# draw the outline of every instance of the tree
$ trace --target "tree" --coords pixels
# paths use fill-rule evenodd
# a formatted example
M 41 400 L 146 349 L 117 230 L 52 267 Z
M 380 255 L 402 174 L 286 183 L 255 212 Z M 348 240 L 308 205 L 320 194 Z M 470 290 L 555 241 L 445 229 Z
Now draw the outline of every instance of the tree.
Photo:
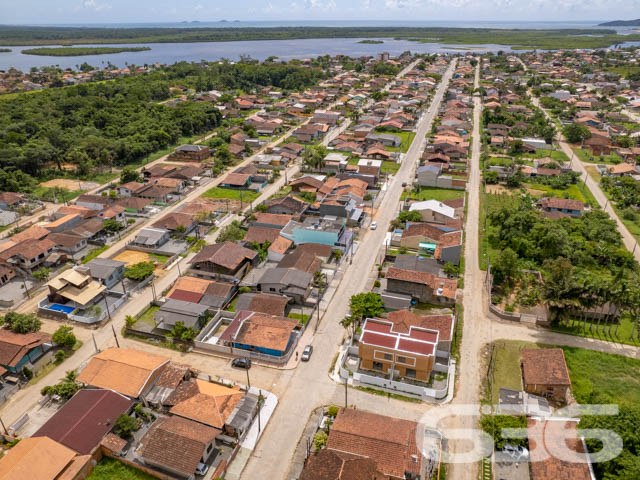
M 583 125 L 577 123 L 573 123 L 563 127 L 562 132 L 567 141 L 570 143 L 578 144 L 591 137 L 591 133 L 587 127 Z
M 46 396 L 52 396 L 56 395 L 65 400 L 71 398 L 76 392 L 80 390 L 81 386 L 76 380 L 77 375 L 74 369 L 66 372 L 65 378 L 57 384 L 43 387 L 41 390 L 41 395 Z
M 542 295 L 549 309 L 551 322 L 556 324 L 562 321 L 568 314 L 572 310 L 580 307 L 579 299 L 583 292 L 583 288 L 577 281 L 574 268 L 570 261 L 562 257 L 551 260 L 546 260 L 544 264 L 544 269 L 547 273 L 542 290 Z
M 499 285 L 503 283 L 512 284 L 514 279 L 518 277 L 520 273 L 519 259 L 517 254 L 512 249 L 508 247 L 501 252 L 499 256 L 491 267 L 491 271 L 494 277 L 494 282 Z
M 314 170 L 321 170 L 324 166 L 324 160 L 327 154 L 327 151 L 325 147 L 321 145 L 316 146 L 310 146 L 305 149 L 303 153 L 302 158 L 303 164 L 310 168 Z
M 35 279 L 39 281 L 44 281 L 50 278 L 51 269 L 44 267 L 32 273 L 32 275 Z
M 4 325 L 15 333 L 25 334 L 27 333 L 36 332 L 40 330 L 42 323 L 35 314 L 21 314 L 14 312 L 8 312 L 4 317 L 2 322 Z
M 140 262 L 130 266 L 125 269 L 125 277 L 137 281 L 141 281 L 145 279 L 150 276 L 154 272 L 155 268 L 155 264 L 152 262 Z
M 228 241 L 239 241 L 243 239 L 246 233 L 245 229 L 242 229 L 241 224 L 235 219 L 231 224 L 223 228 L 217 237 L 217 241 L 221 243 Z
M 445 274 L 449 276 L 450 277 L 454 277 L 458 275 L 459 273 L 459 267 L 450 262 L 446 262 L 443 268 Z
M 373 292 L 366 292 L 358 294 L 352 296 L 350 300 L 350 306 L 352 317 L 361 320 L 367 318 L 375 317 L 381 314 L 384 310 L 384 304 L 380 295 Z
M 70 349 L 74 347 L 77 341 L 76 337 L 73 332 L 73 327 L 63 325 L 58 328 L 54 333 L 52 337 L 53 342 L 57 345 L 65 347 Z
M 313 282 L 314 287 L 318 288 L 320 290 L 324 289 L 326 287 L 327 283 L 327 278 L 325 273 L 319 270 L 314 273 Z
M 328 434 L 323 430 L 321 430 L 316 433 L 313 438 L 313 445 L 316 451 L 320 450 L 325 447 L 328 440 Z
M 112 233 L 116 233 L 120 231 L 124 228 L 122 224 L 116 220 L 114 219 L 108 219 L 103 222 L 103 227 L 107 232 Z
M 197 335 L 197 331 L 192 327 L 186 327 L 183 321 L 177 321 L 174 326 L 169 335 L 175 339 L 179 339 L 186 342 L 190 342 L 194 340 Z
M 131 182 L 139 182 L 142 178 L 136 169 L 130 166 L 126 166 L 121 170 L 120 182 L 123 184 Z
M 400 223 L 408 222 L 418 222 L 422 221 L 422 217 L 419 211 L 415 210 L 411 211 L 405 210 L 407 211 L 403 211 L 398 215 L 398 219 Z
M 127 439 L 131 437 L 134 431 L 136 431 L 140 428 L 141 424 L 141 419 L 136 419 L 124 413 L 119 416 L 114 425 L 114 433 L 123 439 Z

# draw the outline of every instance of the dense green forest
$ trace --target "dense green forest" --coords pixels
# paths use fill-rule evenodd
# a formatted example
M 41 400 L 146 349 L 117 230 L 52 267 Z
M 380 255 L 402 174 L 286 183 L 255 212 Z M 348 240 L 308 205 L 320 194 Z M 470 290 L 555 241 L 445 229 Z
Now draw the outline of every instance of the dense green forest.
M 30 55 L 53 56 L 76 56 L 91 55 L 110 54 L 126 52 L 138 52 L 151 50 L 151 47 L 60 47 L 54 48 L 40 47 L 42 48 L 24 49 L 21 53 Z
M 177 85 L 198 91 L 238 89 L 249 91 L 258 86 L 273 86 L 285 90 L 301 89 L 313 84 L 325 75 L 321 70 L 278 64 L 267 65 L 223 62 L 201 65 L 182 62 L 150 73 L 120 78 L 112 81 L 88 83 L 66 88 L 51 88 L 32 94 L 22 94 L 12 98 L 0 100 L 0 190 L 30 191 L 34 184 L 28 176 L 13 174 L 20 171 L 40 179 L 56 174 L 45 169 L 48 164 L 59 168 L 64 164 L 75 164 L 79 176 L 87 175 L 94 166 L 120 166 L 139 161 L 149 154 L 173 144 L 181 137 L 207 132 L 220 125 L 220 114 L 217 108 L 209 102 L 181 102 L 173 108 L 157 103 L 170 98 L 169 88 Z
M 101 28 L 0 26 L 0 45 L 25 45 L 125 43 L 221 42 L 227 41 L 268 40 L 332 38 L 400 38 L 429 43 L 437 42 L 459 44 L 495 44 L 519 46 L 529 48 L 589 48 L 606 47 L 623 42 L 640 40 L 640 34 L 617 35 L 615 30 L 597 29 L 518 30 L 471 28 L 423 28 L 401 27 L 291 27 L 265 28 L 226 28 L 204 27 L 176 28 Z

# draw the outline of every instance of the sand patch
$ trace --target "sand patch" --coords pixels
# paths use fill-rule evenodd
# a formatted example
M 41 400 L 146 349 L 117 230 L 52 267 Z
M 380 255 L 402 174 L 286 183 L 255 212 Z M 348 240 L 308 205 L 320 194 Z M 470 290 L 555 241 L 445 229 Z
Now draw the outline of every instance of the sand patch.
M 85 191 L 93 189 L 99 186 L 99 184 L 94 182 L 87 182 L 78 180 L 68 179 L 54 179 L 47 181 L 40 184 L 41 186 L 49 188 L 57 187 L 66 189 L 70 191 L 79 191 L 77 190 Z

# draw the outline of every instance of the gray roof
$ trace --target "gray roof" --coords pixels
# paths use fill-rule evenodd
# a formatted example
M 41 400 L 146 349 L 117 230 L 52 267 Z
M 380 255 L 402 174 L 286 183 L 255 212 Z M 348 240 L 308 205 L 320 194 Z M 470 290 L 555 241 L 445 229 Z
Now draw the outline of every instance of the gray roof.
M 430 258 L 426 258 L 408 254 L 406 255 L 397 255 L 396 259 L 393 266 L 400 269 L 431 273 L 438 276 L 441 276 L 441 268 L 437 260 Z
M 258 283 L 261 284 L 279 284 L 297 287 L 304 289 L 308 287 L 312 280 L 313 276 L 309 273 L 291 268 L 271 268 L 264 272 Z
M 183 322 L 185 327 L 196 327 L 199 319 L 204 315 L 208 308 L 207 306 L 173 299 L 168 299 L 166 302 L 154 316 L 154 320 L 158 328 L 169 330 L 179 321 Z
M 139 244 L 146 245 L 153 245 L 157 244 L 160 239 L 168 232 L 168 230 L 156 228 L 142 228 L 138 233 L 135 238 L 135 242 Z
M 176 148 L 176 151 L 193 152 L 197 152 L 205 149 L 206 147 L 202 145 L 186 144 Z
M 119 261 L 103 258 L 95 258 L 85 265 L 90 269 L 91 277 L 105 280 L 109 278 L 113 273 L 116 270 L 126 265 L 127 263 Z
M 174 299 L 168 299 L 160 308 L 159 312 L 176 313 L 188 315 L 200 316 L 204 314 L 207 310 L 206 306 L 195 303 Z

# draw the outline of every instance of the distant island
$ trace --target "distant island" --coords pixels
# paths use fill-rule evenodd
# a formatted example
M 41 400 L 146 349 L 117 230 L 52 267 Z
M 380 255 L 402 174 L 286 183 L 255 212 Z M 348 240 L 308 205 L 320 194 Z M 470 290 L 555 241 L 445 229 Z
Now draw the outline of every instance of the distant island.
M 0 48 L 0 53 L 7 53 L 12 51 L 11 49 L 5 48 Z
M 24 50 L 23 49 L 22 54 L 46 56 L 74 56 L 97 55 L 118 53 L 127 52 L 135 52 L 152 50 L 150 47 L 61 47 L 51 48 L 43 47 Z
M 608 26 L 606 27 L 613 26 L 640 26 L 640 19 L 637 19 L 633 20 L 619 20 L 602 23 L 597 26 Z
M 376 40 L 369 39 L 365 40 L 362 40 L 356 43 L 363 44 L 382 44 L 385 42 L 381 40 Z

